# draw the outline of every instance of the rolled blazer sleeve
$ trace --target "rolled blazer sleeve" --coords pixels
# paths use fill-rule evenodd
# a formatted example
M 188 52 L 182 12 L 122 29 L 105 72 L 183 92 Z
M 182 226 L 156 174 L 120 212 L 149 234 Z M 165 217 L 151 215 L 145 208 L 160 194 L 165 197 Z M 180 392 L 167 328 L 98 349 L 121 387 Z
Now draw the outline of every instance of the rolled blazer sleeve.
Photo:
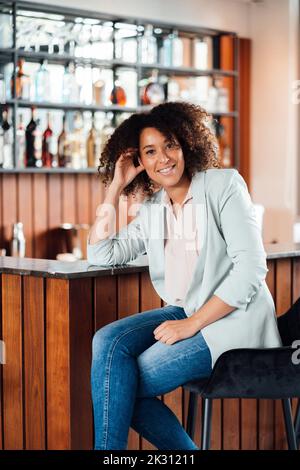
M 93 245 L 89 243 L 89 237 L 87 241 L 87 259 L 90 264 L 104 266 L 122 265 L 132 261 L 140 255 L 146 253 L 145 242 L 145 236 L 142 227 L 142 213 L 143 204 L 139 210 L 137 216 L 128 225 L 124 227 L 116 234 L 112 235 L 108 238 L 100 241 Z
M 255 209 L 253 205 L 245 182 L 239 173 L 234 169 L 229 182 L 225 182 L 225 187 L 220 200 L 219 212 L 220 216 L 220 227 L 227 246 L 227 253 L 233 264 L 231 269 L 228 274 L 217 288 L 214 293 L 226 303 L 231 306 L 239 309 L 246 310 L 249 303 L 258 290 L 265 278 L 267 273 L 266 256 L 259 227 L 256 218 Z

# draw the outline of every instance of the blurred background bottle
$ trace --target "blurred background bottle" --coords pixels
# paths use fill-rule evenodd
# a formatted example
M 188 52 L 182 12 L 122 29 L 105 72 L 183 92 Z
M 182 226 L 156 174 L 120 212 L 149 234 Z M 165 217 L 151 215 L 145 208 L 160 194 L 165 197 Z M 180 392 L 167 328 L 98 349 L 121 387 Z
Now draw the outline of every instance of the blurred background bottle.
M 22 222 L 18 222 L 13 224 L 13 237 L 11 241 L 11 256 L 16 257 L 25 257 L 26 247 L 26 243 L 24 234 L 23 229 L 23 224 Z
M 25 133 L 25 129 L 23 121 L 23 116 L 21 113 L 19 116 L 19 120 L 16 131 L 16 164 L 18 168 L 23 168 L 25 167 L 26 155 L 26 144 Z
M 157 45 L 157 41 L 154 35 L 153 34 L 153 26 L 149 24 L 145 25 L 144 34 L 142 37 L 140 41 L 140 62 L 146 64 L 157 63 L 157 51 L 158 53 Z
M 25 74 L 23 69 L 24 67 L 25 60 L 22 58 L 20 58 L 17 63 L 17 65 L 16 74 L 13 74 L 11 78 L 11 95 L 13 98 L 14 77 L 16 82 L 15 85 L 15 97 L 19 99 L 28 100 L 30 100 L 31 94 L 31 80 L 29 75 Z
M 40 102 L 45 101 L 50 101 L 50 76 L 49 71 L 47 67 L 47 60 L 43 60 L 40 62 L 40 66 L 35 76 L 35 100 Z
M 3 168 L 9 169 L 13 168 L 14 164 L 13 159 L 13 130 L 11 122 L 9 122 L 8 107 L 4 105 L 2 116 L 3 143 L 2 151 L 3 155 Z

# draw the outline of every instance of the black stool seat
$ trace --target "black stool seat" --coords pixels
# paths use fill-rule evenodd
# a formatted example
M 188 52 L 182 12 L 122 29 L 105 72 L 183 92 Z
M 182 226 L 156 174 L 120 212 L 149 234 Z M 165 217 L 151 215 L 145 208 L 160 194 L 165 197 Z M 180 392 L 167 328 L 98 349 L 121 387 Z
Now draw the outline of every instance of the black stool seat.
M 222 398 L 239 398 L 278 399 L 282 400 L 286 431 L 289 449 L 297 449 L 300 439 L 300 410 L 299 401 L 295 421 L 293 425 L 291 409 L 291 398 L 300 398 L 300 363 L 295 358 L 295 348 L 292 341 L 300 339 L 300 298 L 284 315 L 278 318 L 278 326 L 283 345 L 282 347 L 261 349 L 252 349 L 246 348 L 234 349 L 224 352 L 217 360 L 209 378 L 188 382 L 182 386 L 190 392 L 187 426 L 187 431 L 193 439 L 195 428 L 195 420 L 197 408 L 197 397 L 201 395 L 203 402 L 202 437 L 202 449 L 208 449 L 210 444 L 211 418 L 213 399 Z

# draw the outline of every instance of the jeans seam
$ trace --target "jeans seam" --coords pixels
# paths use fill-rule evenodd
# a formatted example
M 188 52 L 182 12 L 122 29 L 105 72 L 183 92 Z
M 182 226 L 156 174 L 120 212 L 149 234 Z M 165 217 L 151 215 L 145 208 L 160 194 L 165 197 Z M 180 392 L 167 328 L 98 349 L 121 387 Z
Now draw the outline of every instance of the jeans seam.
M 108 406 L 110 395 L 109 397 L 110 374 L 111 364 L 114 351 L 118 343 L 122 337 L 129 333 L 136 330 L 141 329 L 146 326 L 152 325 L 157 323 L 157 321 L 152 321 L 131 329 L 124 332 L 116 338 L 114 344 L 112 345 L 110 354 L 108 356 L 108 364 L 106 368 L 105 380 L 104 387 L 105 392 L 104 409 L 104 422 L 103 441 L 104 449 L 106 449 L 108 432 L 108 421 L 109 419 Z
M 182 358 L 188 355 L 184 354 L 179 357 L 179 358 L 177 357 L 172 360 L 164 361 L 165 362 L 160 362 L 160 366 L 164 366 L 166 364 L 171 364 L 173 360 L 174 361 L 178 361 L 177 360 Z M 152 367 L 149 367 L 146 371 L 142 372 L 140 372 L 140 377 L 142 377 L 146 374 L 156 369 L 157 367 L 157 365 L 156 365 Z M 204 351 L 206 348 L 200 348 L 200 349 L 196 351 L 196 350 L 191 353 L 193 354 L 197 352 L 198 354 L 199 350 Z M 207 345 L 208 352 L 209 351 L 210 354 L 210 351 Z M 170 346 L 172 346 L 171 344 Z

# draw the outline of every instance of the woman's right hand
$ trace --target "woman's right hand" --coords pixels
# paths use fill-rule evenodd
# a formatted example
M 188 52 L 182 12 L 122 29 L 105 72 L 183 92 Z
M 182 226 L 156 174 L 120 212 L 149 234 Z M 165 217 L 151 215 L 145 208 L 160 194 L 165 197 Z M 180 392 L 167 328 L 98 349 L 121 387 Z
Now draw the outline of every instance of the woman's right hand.
M 114 177 L 112 182 L 114 185 L 122 190 L 131 183 L 131 182 L 140 172 L 144 170 L 144 166 L 140 164 L 139 166 L 135 167 L 134 164 L 134 158 L 138 153 L 138 148 L 129 148 L 121 154 L 118 159 L 115 165 Z

